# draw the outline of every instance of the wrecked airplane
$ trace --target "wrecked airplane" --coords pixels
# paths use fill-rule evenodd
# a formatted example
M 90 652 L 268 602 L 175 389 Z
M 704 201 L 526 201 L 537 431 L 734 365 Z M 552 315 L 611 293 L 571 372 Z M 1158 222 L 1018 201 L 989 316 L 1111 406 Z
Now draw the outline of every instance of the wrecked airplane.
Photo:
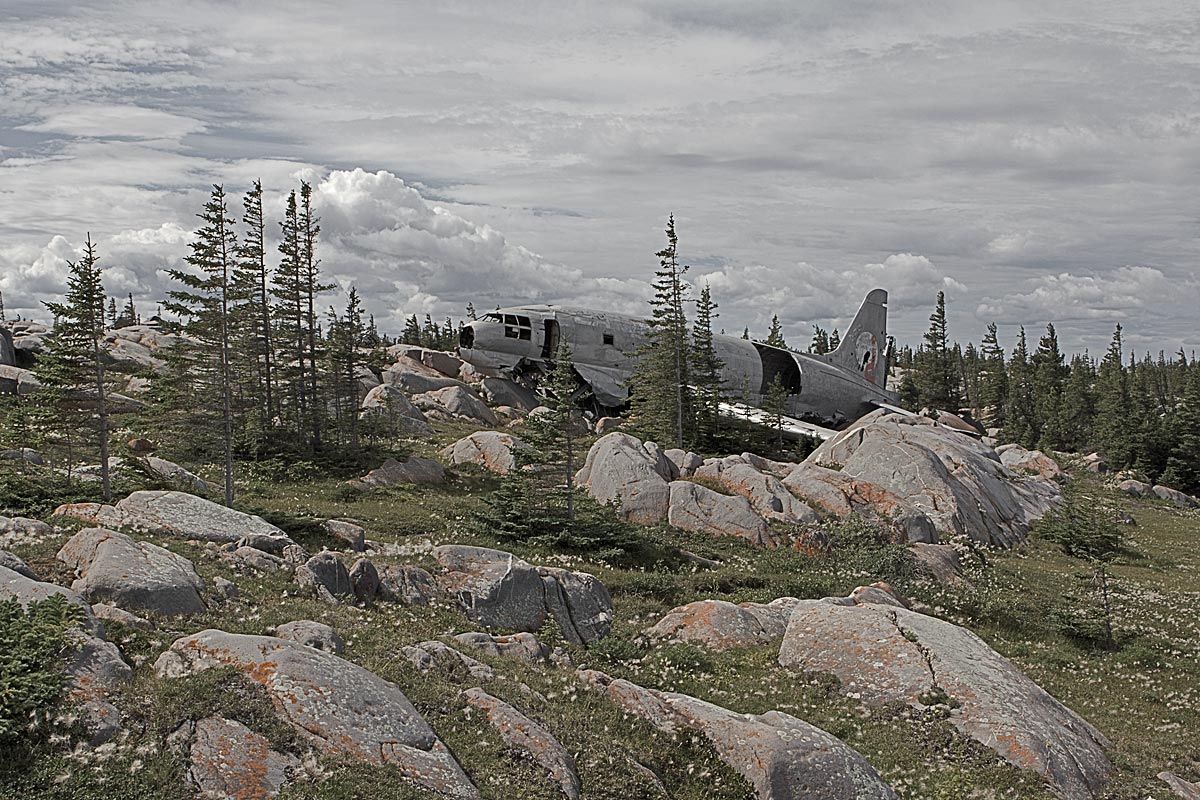
M 886 350 L 886 290 L 876 289 L 869 292 L 837 350 L 825 355 L 804 354 L 728 335 L 714 335 L 714 345 L 723 364 L 722 377 L 729 401 L 721 405 L 726 414 L 763 421 L 761 408 L 772 383 L 778 378 L 787 393 L 785 429 L 793 435 L 814 434 L 824 438 L 835 429 L 879 407 L 897 409 L 898 395 L 886 389 L 889 355 Z M 609 409 L 621 409 L 629 399 L 628 385 L 636 359 L 633 353 L 646 343 L 646 321 L 618 314 L 550 305 L 533 305 L 499 309 L 465 325 L 461 330 L 458 354 L 483 374 L 507 377 L 530 385 L 549 370 L 560 341 L 566 341 L 572 349 L 575 371 L 600 406 Z

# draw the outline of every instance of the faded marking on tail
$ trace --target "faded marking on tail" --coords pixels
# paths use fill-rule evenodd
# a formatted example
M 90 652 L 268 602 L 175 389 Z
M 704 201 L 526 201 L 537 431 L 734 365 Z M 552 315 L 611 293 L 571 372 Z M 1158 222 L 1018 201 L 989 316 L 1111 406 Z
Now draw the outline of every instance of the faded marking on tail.
M 886 328 L 887 303 L 888 295 L 884 289 L 875 289 L 869 292 L 837 349 L 828 355 L 829 362 L 860 374 L 870 383 L 881 387 L 886 384 L 887 364 L 884 350 L 887 341 Z

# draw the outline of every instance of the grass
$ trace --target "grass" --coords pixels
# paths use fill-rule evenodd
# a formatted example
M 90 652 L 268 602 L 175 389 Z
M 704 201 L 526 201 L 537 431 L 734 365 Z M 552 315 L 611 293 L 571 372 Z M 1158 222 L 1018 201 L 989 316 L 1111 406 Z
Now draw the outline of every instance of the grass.
M 648 566 L 615 565 L 526 543 L 500 543 L 472 522 L 498 479 L 474 469 L 454 469 L 445 485 L 347 493 L 340 472 L 295 465 L 258 471 L 240 484 L 240 504 L 279 521 L 311 549 L 333 544 L 313 524 L 329 517 L 352 517 L 365 523 L 369 540 L 408 547 L 409 555 L 376 556 L 376 564 L 409 563 L 432 567 L 427 546 L 450 542 L 503 547 L 531 561 L 592 572 L 612 590 L 616 613 L 613 633 L 590 649 L 567 646 L 546 629 L 547 643 L 565 646 L 577 664 L 663 690 L 680 691 L 747 714 L 779 709 L 827 730 L 860 751 L 906 799 L 985 797 L 1043 800 L 1051 796 L 1036 777 L 1012 768 L 984 747 L 958 735 L 937 708 L 867 707 L 840 694 L 834 677 L 782 669 L 776 662 L 777 644 L 718 653 L 687 645 L 646 642 L 640 633 L 676 605 L 704 598 L 765 602 L 787 595 L 808 598 L 845 594 L 859 585 L 883 579 L 950 619 L 968 626 L 1050 692 L 1101 729 L 1112 740 L 1113 780 L 1104 800 L 1166 797 L 1154 773 L 1167 768 L 1195 781 L 1200 762 L 1200 557 L 1195 546 L 1200 516 L 1153 501 L 1118 496 L 1085 474 L 1075 477 L 1087 501 L 1099 509 L 1130 511 L 1139 523 L 1107 567 L 1114 592 L 1115 649 L 1097 648 L 1064 633 L 1059 614 L 1088 600 L 1088 584 L 1071 577 L 1090 572 L 1090 564 L 1037 537 L 1011 552 L 987 552 L 967 565 L 973 588 L 948 591 L 915 574 L 905 550 L 859 524 L 827 526 L 833 554 L 821 557 L 787 549 L 757 550 L 736 539 L 712 539 L 655 526 L 641 532 L 659 551 L 682 548 L 720 563 L 708 569 L 680 559 Z M 448 602 L 429 607 L 328 605 L 300 595 L 285 575 L 231 576 L 208 547 L 155 540 L 192 560 L 208 584 L 218 575 L 235 579 L 241 596 L 189 619 L 159 620 L 150 632 L 115 626 L 109 632 L 136 669 L 136 680 L 115 698 L 131 734 L 102 759 L 80 760 L 45 738 L 0 761 L 0 798 L 181 797 L 184 763 L 160 745 L 180 719 L 218 712 L 239 720 L 287 751 L 301 753 L 303 744 L 274 717 L 265 698 L 239 677 L 219 670 L 182 681 L 158 680 L 152 663 L 176 638 L 209 627 L 258 634 L 290 619 L 311 618 L 332 625 L 348 642 L 344 657 L 398 683 L 488 798 L 507 798 L 518 785 L 524 798 L 555 797 L 556 790 L 524 754 L 509 748 L 458 696 L 470 684 L 450 675 L 420 673 L 402 656 L 401 646 L 474 629 Z M 641 767 L 648 767 L 680 798 L 746 798 L 751 790 L 697 735 L 665 736 L 581 685 L 569 668 L 485 658 L 502 677 L 484 687 L 547 726 L 576 757 L 586 798 L 658 797 Z M 324 761 L 310 765 L 319 778 L 293 784 L 283 797 L 328 800 L 353 797 L 414 798 L 425 795 L 395 780 L 389 770 Z M 45 577 L 69 585 L 72 576 L 53 557 L 74 526 L 52 541 L 12 547 Z M 414 455 L 428 455 L 465 430 L 407 447 Z M 50 499 L 34 492 L 32 510 L 43 515 Z

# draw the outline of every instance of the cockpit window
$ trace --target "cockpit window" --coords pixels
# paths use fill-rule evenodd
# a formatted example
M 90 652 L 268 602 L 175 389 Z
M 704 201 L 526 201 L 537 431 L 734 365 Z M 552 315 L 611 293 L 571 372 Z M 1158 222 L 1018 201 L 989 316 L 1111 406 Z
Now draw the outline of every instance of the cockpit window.
M 503 314 L 503 320 L 505 327 L 505 337 L 528 341 L 532 339 L 532 327 L 529 317 L 509 314 Z
M 484 320 L 498 323 L 502 322 L 502 317 L 500 314 L 492 313 L 487 313 L 481 318 Z

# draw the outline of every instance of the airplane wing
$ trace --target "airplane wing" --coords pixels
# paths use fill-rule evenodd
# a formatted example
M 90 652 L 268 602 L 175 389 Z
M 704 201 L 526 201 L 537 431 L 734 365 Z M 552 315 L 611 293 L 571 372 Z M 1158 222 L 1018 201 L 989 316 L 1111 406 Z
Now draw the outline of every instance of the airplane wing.
M 898 406 L 874 400 L 870 400 L 869 402 L 877 407 L 903 415 L 911 417 L 918 415 L 913 412 Z
M 831 429 L 786 416 L 782 416 L 783 432 L 794 437 L 809 435 L 825 440 L 835 436 L 838 432 Z M 759 424 L 770 425 L 769 415 L 761 409 L 738 403 L 720 402 L 719 407 L 720 412 L 724 415 L 740 419 L 746 419 Z
M 628 371 L 617 368 L 607 368 L 584 364 L 577 361 L 572 365 L 581 378 L 589 384 L 593 395 L 600 404 L 612 407 L 621 407 L 628 399 L 629 389 L 624 385 L 628 378 Z

